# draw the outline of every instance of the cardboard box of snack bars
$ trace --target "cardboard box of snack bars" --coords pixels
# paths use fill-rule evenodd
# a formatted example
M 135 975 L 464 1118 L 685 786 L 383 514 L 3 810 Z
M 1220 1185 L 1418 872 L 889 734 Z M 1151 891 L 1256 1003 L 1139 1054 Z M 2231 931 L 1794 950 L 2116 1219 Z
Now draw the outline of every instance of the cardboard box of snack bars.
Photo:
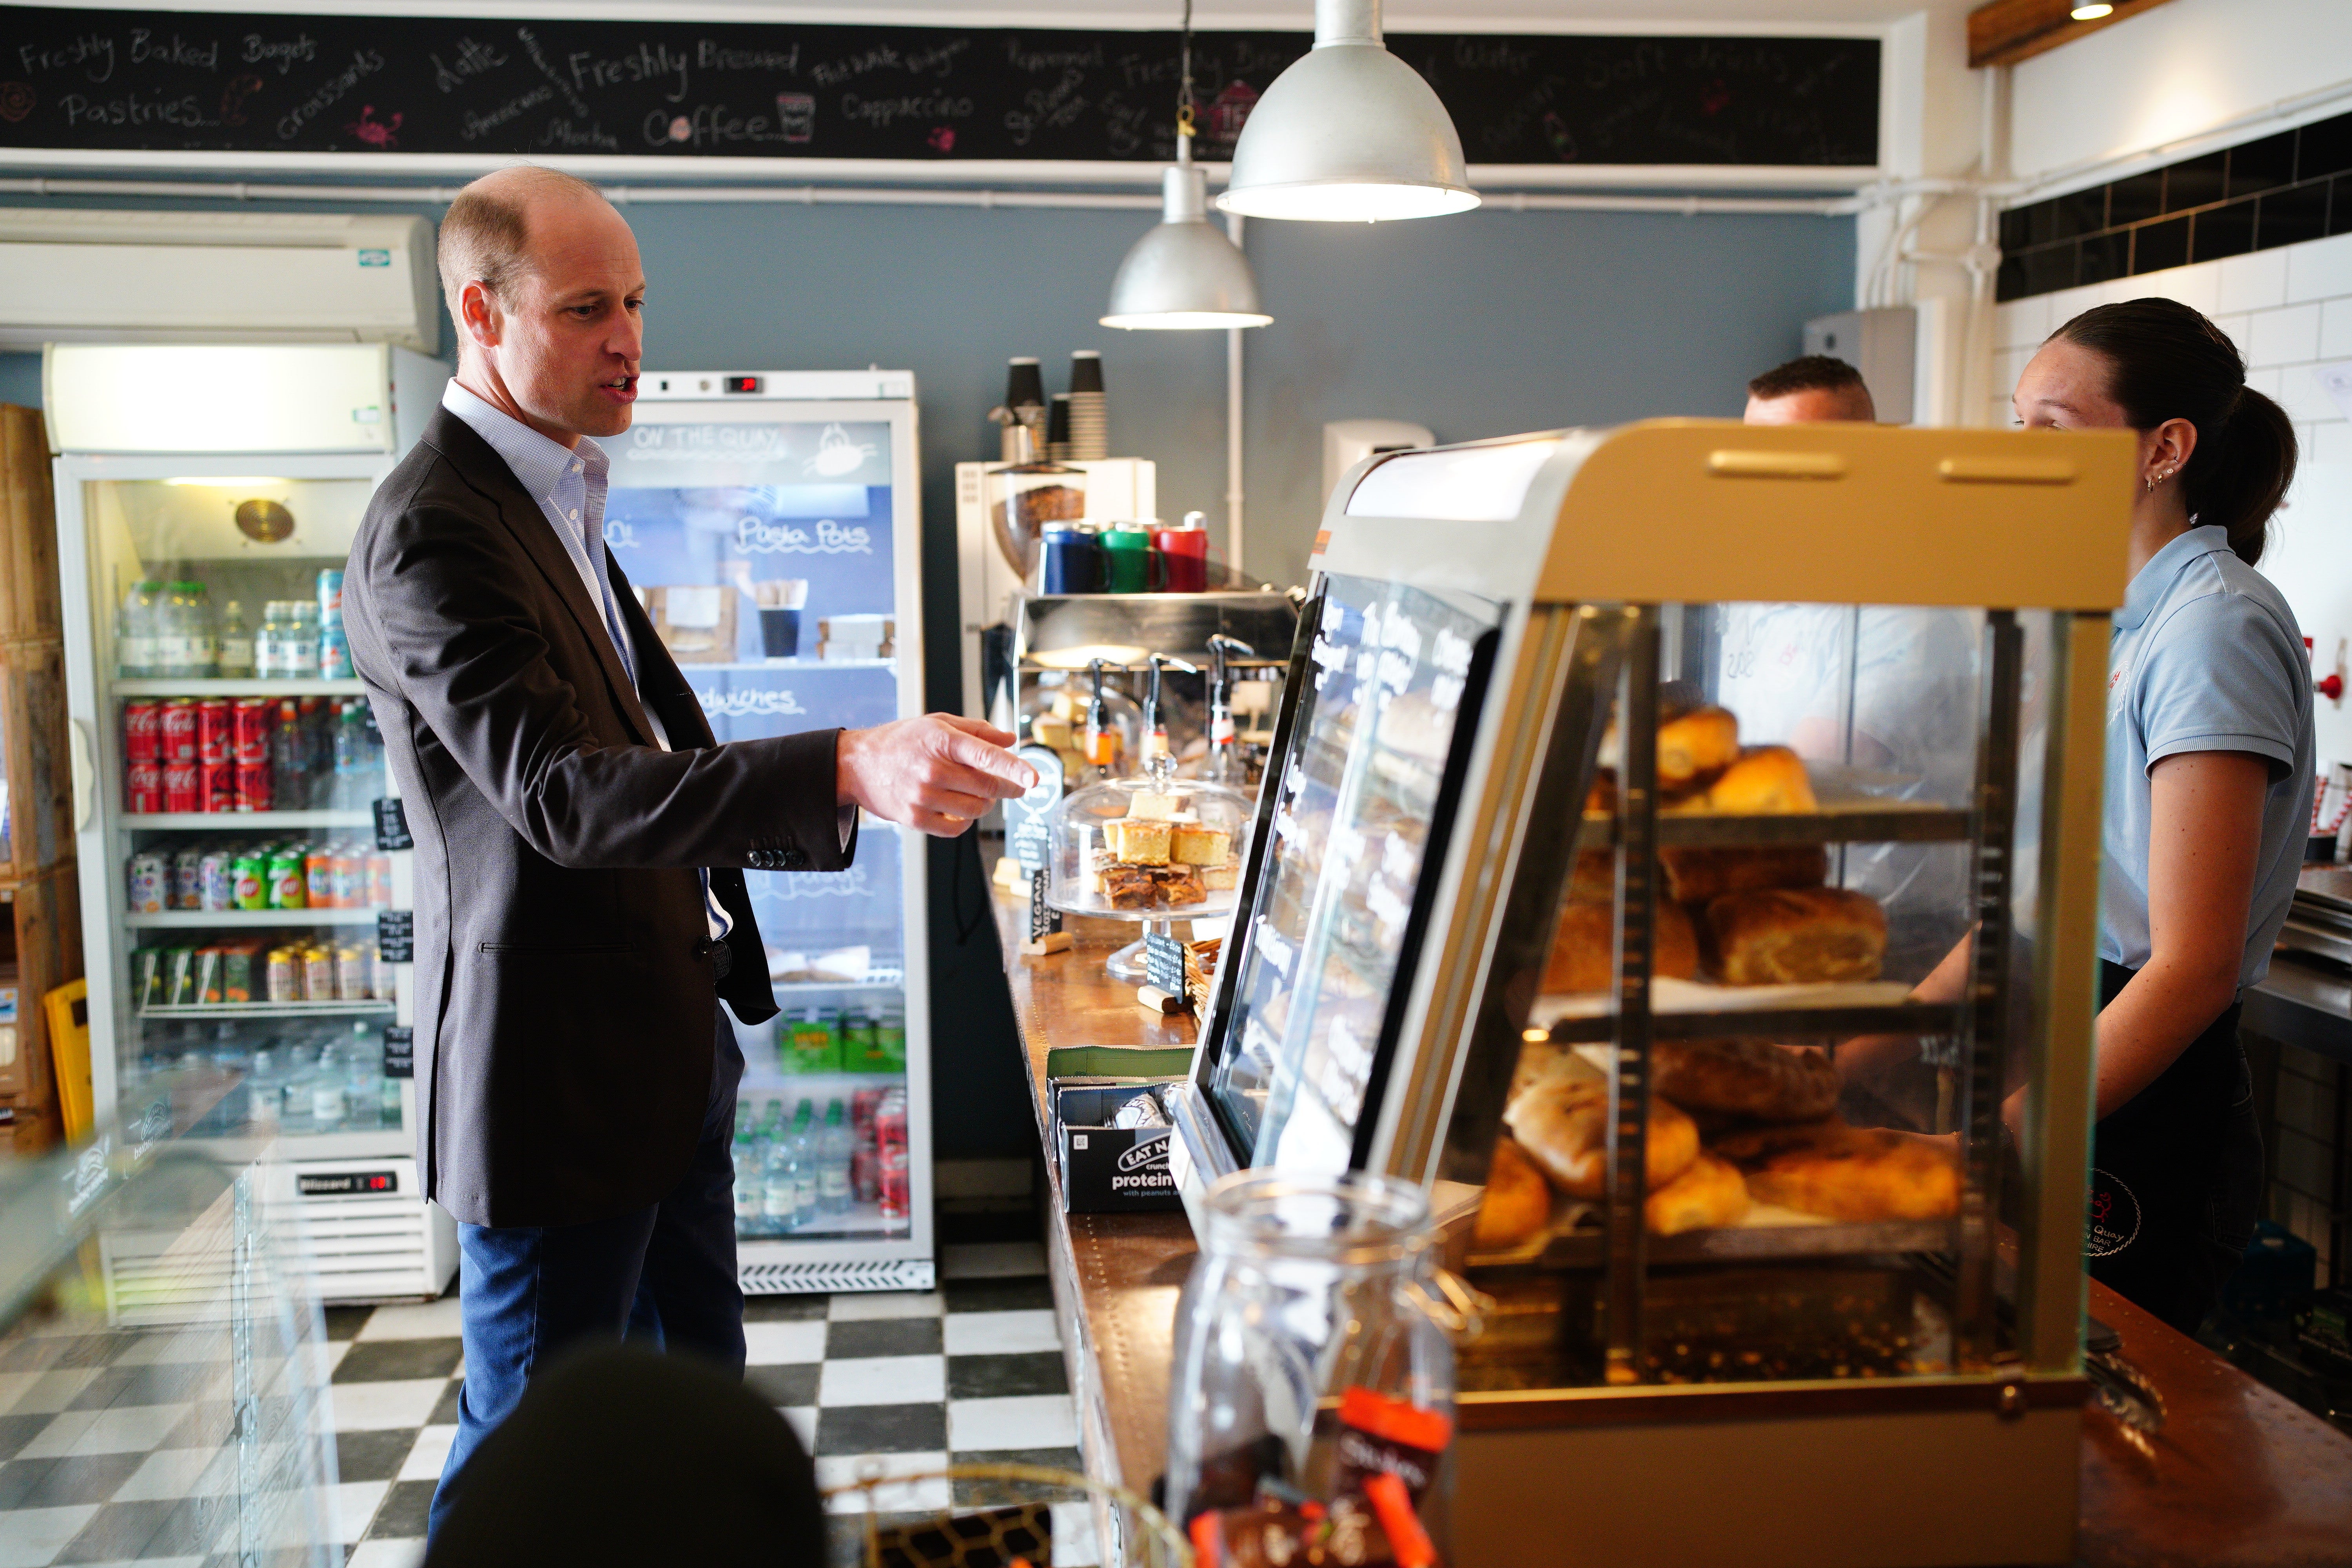
M 1123 1213 L 1165 1211 L 1182 1206 L 1169 1163 L 1171 1128 L 1164 1124 L 1137 1127 L 1115 1126 L 1121 1110 L 1136 1100 L 1150 1098 L 1189 1066 L 1190 1048 L 1141 1050 L 1109 1047 L 1074 1047 L 1048 1052 L 1049 1100 L 1053 1110 L 1052 1148 L 1061 1175 L 1065 1207 L 1071 1213 Z

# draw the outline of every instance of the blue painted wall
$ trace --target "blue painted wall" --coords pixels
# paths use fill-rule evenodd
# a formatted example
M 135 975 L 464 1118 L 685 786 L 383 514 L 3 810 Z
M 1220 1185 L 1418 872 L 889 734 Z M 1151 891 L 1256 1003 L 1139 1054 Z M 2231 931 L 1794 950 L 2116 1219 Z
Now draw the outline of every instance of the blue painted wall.
M 1299 578 L 1320 505 L 1320 424 L 1358 416 L 1412 419 L 1451 439 L 1661 415 L 1737 415 L 1749 375 L 1799 352 L 1802 320 L 1852 304 L 1853 222 L 1820 218 L 1494 213 L 1378 227 L 1253 223 L 1246 241 L 1274 325 L 1248 334 L 1248 569 L 1269 581 Z M 890 367 L 914 370 L 921 395 L 929 695 L 936 707 L 958 702 L 952 464 L 995 455 L 995 433 L 982 416 L 1003 396 L 1004 359 L 1027 353 L 1045 359 L 1049 390 L 1061 385 L 1071 349 L 1104 353 L 1115 451 L 1157 460 L 1162 515 L 1206 510 L 1223 539 L 1223 335 L 1113 332 L 1096 324 L 1119 258 L 1152 219 L 1148 213 L 665 205 L 629 208 L 648 267 L 648 369 Z M 971 1049 L 940 1041 L 938 1142 L 942 1155 L 1016 1154 L 1034 1145 L 1009 1047 L 992 945 L 959 941 L 944 911 L 934 931 L 934 978 L 952 1018 L 964 997 L 979 1011 Z M 976 867 L 933 858 L 934 908 L 984 911 Z M 38 401 L 37 357 L 0 354 L 0 401 Z

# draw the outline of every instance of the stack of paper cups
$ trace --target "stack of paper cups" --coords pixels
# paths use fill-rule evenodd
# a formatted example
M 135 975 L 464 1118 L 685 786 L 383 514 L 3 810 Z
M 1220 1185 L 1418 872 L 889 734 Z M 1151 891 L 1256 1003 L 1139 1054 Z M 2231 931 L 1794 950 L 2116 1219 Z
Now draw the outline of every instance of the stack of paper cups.
M 1100 355 L 1097 351 L 1082 351 L 1073 353 L 1070 374 L 1069 409 L 1070 460 L 1103 459 L 1109 456 L 1107 406 Z

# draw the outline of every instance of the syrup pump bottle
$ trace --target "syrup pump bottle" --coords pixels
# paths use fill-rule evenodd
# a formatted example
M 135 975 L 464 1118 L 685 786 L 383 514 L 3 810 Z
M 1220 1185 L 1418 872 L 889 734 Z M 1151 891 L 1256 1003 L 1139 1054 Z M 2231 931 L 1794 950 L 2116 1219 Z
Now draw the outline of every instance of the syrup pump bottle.
M 1089 770 L 1087 783 L 1098 782 L 1117 775 L 1121 740 L 1111 721 L 1104 691 L 1104 660 L 1097 658 L 1089 660 L 1092 685 L 1090 704 L 1087 709 L 1082 740 L 1082 753 Z
M 1182 659 L 1155 653 L 1150 656 L 1142 724 L 1144 733 L 1142 742 L 1144 773 L 1151 779 L 1155 791 L 1165 794 L 1177 768 L 1164 720 L 1161 700 L 1162 669 L 1171 667 L 1191 673 L 1199 673 L 1198 668 Z
M 1235 725 L 1231 705 L 1231 673 L 1226 662 L 1229 656 L 1255 657 L 1255 650 L 1246 643 L 1221 633 L 1207 638 L 1210 656 L 1209 695 L 1210 708 L 1208 752 L 1202 763 L 1202 776 L 1212 783 L 1236 788 L 1247 787 L 1246 769 L 1238 752 Z

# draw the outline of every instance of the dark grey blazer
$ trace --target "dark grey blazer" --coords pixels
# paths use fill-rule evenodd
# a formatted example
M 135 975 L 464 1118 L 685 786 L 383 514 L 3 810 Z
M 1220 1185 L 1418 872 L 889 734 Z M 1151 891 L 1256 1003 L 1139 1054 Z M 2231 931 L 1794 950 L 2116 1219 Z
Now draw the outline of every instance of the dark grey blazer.
M 654 1204 L 683 1176 L 704 1121 L 712 1082 L 714 994 L 751 1024 L 777 1012 L 740 867 L 828 872 L 850 864 L 836 810 L 835 730 L 720 745 L 615 563 L 611 575 L 645 690 L 676 751 L 662 752 L 570 555 L 502 459 L 467 424 L 443 409 L 373 496 L 351 552 L 341 599 L 353 661 L 376 712 L 415 844 L 415 1057 L 425 1191 L 461 1221 L 489 1226 L 558 1225 L 607 1217 Z M 709 868 L 712 889 L 731 919 L 730 975 L 719 981 L 696 868 Z

